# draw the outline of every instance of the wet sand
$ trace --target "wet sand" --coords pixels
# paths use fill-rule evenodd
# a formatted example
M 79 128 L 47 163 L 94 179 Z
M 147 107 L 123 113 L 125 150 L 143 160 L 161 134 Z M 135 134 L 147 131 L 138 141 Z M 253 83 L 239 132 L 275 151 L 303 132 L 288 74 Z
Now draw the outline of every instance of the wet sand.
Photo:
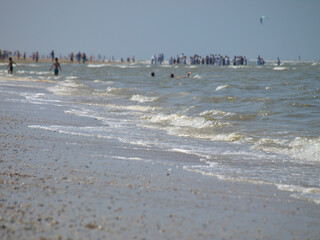
M 180 153 L 166 152 L 159 149 L 145 149 L 131 146 L 112 140 L 71 135 L 28 127 L 34 125 L 76 125 L 80 126 L 99 125 L 99 121 L 65 114 L 57 107 L 49 105 L 39 105 L 22 102 L 23 98 L 13 93 L 4 93 L 12 91 L 24 92 L 24 87 L 11 86 L 0 82 L 0 89 L 4 89 L 0 96 L 0 239 L 319 239 L 320 206 L 315 203 L 292 198 L 289 192 L 279 191 L 274 186 L 220 181 L 213 177 L 204 176 L 183 170 L 183 166 L 200 160 L 195 156 Z

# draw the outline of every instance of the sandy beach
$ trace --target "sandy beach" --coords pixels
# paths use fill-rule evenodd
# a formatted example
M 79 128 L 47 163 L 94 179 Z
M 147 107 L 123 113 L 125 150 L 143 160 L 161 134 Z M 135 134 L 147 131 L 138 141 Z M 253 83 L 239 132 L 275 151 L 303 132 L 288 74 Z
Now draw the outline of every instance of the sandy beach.
M 161 149 L 129 148 L 127 144 L 104 138 L 92 138 L 55 132 L 31 127 L 39 125 L 62 125 L 93 126 L 99 123 L 93 119 L 66 114 L 59 108 L 52 105 L 41 105 L 26 103 L 16 92 L 32 91 L 37 92 L 46 90 L 23 86 L 11 85 L 10 81 L 2 81 L 0 85 L 1 92 L 0 97 L 0 170 L 0 239 L 172 239 L 315 239 L 319 239 L 320 207 L 315 203 L 292 198 L 289 192 L 277 190 L 275 186 L 223 181 L 184 170 L 183 166 L 198 160 L 196 156 L 180 153 L 161 151 Z

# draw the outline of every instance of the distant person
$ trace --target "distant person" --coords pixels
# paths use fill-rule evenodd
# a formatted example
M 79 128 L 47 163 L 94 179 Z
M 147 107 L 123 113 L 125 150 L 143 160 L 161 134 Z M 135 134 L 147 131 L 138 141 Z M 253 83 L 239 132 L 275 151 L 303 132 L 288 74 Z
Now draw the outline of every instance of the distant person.
M 55 54 L 53 49 L 50 54 L 52 59 L 52 62 L 54 62 Z
M 85 64 L 86 60 L 86 54 L 84 52 L 82 55 L 82 63 Z
M 280 66 L 280 62 L 281 64 L 279 57 L 277 57 L 277 65 Z
M 9 57 L 8 72 L 9 74 L 13 74 L 13 65 L 14 63 L 17 67 L 18 65 L 11 59 L 13 58 Z
M 190 78 L 190 76 L 192 73 L 193 72 L 188 72 L 187 75 L 187 77 L 183 76 L 177 76 L 177 78 Z
M 74 58 L 74 54 L 75 53 L 71 52 L 70 57 L 70 61 L 73 63 Z
M 174 74 L 172 72 L 170 75 L 170 78 L 174 78 Z
M 261 65 L 261 60 L 260 55 L 258 55 L 256 63 L 257 67 L 259 65 Z
M 153 72 L 151 72 L 151 77 L 155 77 L 155 73 Z
M 61 67 L 58 61 L 58 58 L 55 58 L 55 61 L 52 65 L 49 71 L 51 71 L 54 66 L 54 75 L 56 75 L 56 77 L 59 73 L 59 68 L 61 72 L 62 71 Z
M 37 51 L 35 54 L 35 60 L 38 64 L 39 57 L 39 53 Z

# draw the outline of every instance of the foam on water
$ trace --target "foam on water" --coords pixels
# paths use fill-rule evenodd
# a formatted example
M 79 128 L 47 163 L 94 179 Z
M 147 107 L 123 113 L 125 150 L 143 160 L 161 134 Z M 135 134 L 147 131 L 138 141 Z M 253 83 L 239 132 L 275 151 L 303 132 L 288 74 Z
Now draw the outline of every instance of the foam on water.
M 228 85 L 220 85 L 222 86 L 218 86 L 216 89 L 216 91 L 218 91 L 226 88 L 230 88 L 232 86 Z
M 216 125 L 216 124 L 210 121 L 205 120 L 204 118 L 198 117 L 191 117 L 184 115 L 177 114 L 173 114 L 167 115 L 168 114 L 158 113 L 160 114 L 147 115 L 143 116 L 143 119 L 147 120 L 152 123 L 155 123 L 164 124 L 167 126 L 169 125 L 181 127 L 191 127 L 199 129 L 203 128 L 212 127 Z
M 104 64 L 88 64 L 87 67 L 90 68 L 100 68 L 105 67 L 110 65 Z
M 132 101 L 141 102 L 139 103 L 152 102 L 157 101 L 158 97 L 150 97 L 144 96 L 137 94 L 131 97 L 133 98 L 129 99 Z
M 273 70 L 278 71 L 288 70 L 290 68 L 286 67 L 274 67 Z
M 14 75 L 7 75 L 6 64 L 0 67 L 0 87 L 7 88 L 23 86 L 31 92 L 24 92 L 16 98 L 10 96 L 12 101 L 23 99 L 24 103 L 41 104 L 48 104 L 60 107 L 65 114 L 90 118 L 97 121 L 88 121 L 88 126 L 80 126 L 34 125 L 29 127 L 90 138 L 100 138 L 111 139 L 140 148 L 159 148 L 163 151 L 173 151 L 197 156 L 201 162 L 186 164 L 185 170 L 192 171 L 230 181 L 241 181 L 276 185 L 279 189 L 292 192 L 293 197 L 310 200 L 319 203 L 320 139 L 319 111 L 320 99 L 320 71 L 318 62 L 283 61 L 280 67 L 275 66 L 275 61 L 270 61 L 264 66 L 256 67 L 253 62 L 247 66 L 233 66 L 225 67 L 201 65 L 151 65 L 147 63 L 140 63 L 133 65 L 119 63 L 90 65 L 66 64 L 58 77 L 47 75 L 42 65 L 32 66 L 21 66 Z M 197 78 L 168 79 L 173 70 L 175 75 L 185 76 L 191 68 L 197 68 Z M 156 79 L 150 79 L 150 71 L 156 72 Z
M 191 78 L 195 79 L 201 79 L 202 77 L 200 75 L 197 74 Z
M 90 93 L 87 87 L 82 83 L 78 81 L 75 81 L 76 78 L 70 77 L 71 78 L 66 78 L 66 80 L 60 82 L 56 85 L 52 87 L 48 87 L 47 90 L 57 95 L 81 95 L 85 93 Z

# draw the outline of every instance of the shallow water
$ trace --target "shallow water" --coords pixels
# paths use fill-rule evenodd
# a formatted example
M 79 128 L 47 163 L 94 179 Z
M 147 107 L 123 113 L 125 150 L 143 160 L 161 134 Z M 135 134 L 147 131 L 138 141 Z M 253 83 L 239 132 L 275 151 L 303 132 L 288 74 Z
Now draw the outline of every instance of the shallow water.
M 47 126 L 31 125 L 30 127 L 90 137 L 109 138 L 122 142 L 145 147 L 156 147 L 166 151 L 177 151 L 200 156 L 202 164 L 195 162 L 192 166 L 186 165 L 184 170 L 193 171 L 227 180 L 275 184 L 281 189 L 293 192 L 293 196 L 310 200 L 320 203 L 320 63 L 315 61 L 306 62 L 286 61 L 279 68 L 273 61 L 258 67 L 251 61 L 248 66 L 234 66 L 224 67 L 201 65 L 151 65 L 147 63 L 125 64 L 63 64 L 60 76 L 56 77 L 49 73 L 49 64 L 26 64 L 15 68 L 13 77 L 6 74 L 5 65 L 0 65 L 0 92 L 7 91 L 7 85 L 20 85 L 44 88 L 48 91 L 17 92 L 28 103 L 59 106 L 67 114 L 97 119 L 99 124 L 92 126 Z M 185 78 L 188 71 L 192 72 L 191 78 Z M 174 79 L 168 78 L 171 73 L 175 75 Z M 155 73 L 155 77 L 150 76 L 151 71 Z

